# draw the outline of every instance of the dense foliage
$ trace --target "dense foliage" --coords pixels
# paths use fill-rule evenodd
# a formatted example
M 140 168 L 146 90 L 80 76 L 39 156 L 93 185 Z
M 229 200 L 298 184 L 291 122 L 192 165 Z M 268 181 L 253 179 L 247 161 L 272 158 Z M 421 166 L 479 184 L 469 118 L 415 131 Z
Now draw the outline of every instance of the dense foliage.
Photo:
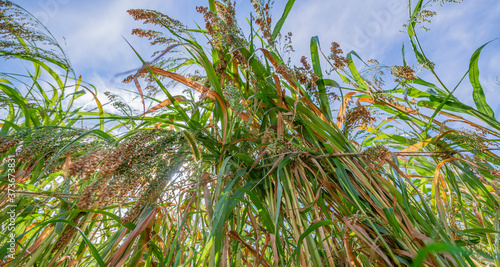
M 65 55 L 48 31 L 20 7 L 8 1 L 0 1 L 0 56 L 32 65 L 23 73 L 2 73 L 0 79 L 2 111 L 0 138 L 0 157 L 3 161 L 0 177 L 1 266 L 387 266 L 500 266 L 500 157 L 495 153 L 500 135 L 500 126 L 487 102 L 479 80 L 478 59 L 484 46 L 473 53 L 468 72 L 452 86 L 445 86 L 435 71 L 435 63 L 427 58 L 417 36 L 419 24 L 436 14 L 427 10 L 422 0 L 408 5 L 410 18 L 406 28 L 418 67 L 407 65 L 404 52 L 401 66 L 385 67 L 372 60 L 365 63 L 354 51 L 345 54 L 337 43 L 332 44 L 329 52 L 321 50 L 318 37 L 311 37 L 310 56 L 302 58 L 300 67 L 291 65 L 285 54 L 291 50 L 291 33 L 283 36 L 280 31 L 295 1 L 289 0 L 279 21 L 272 21 L 270 4 L 253 0 L 254 13 L 249 20 L 250 33 L 243 33 L 236 20 L 234 6 L 230 1 L 208 0 L 209 7 L 197 7 L 206 24 L 203 28 L 191 29 L 168 16 L 154 10 L 129 10 L 133 18 L 153 27 L 149 29 L 135 29 L 132 33 L 162 47 L 150 63 L 140 57 L 140 49 L 132 49 L 144 64 L 124 79 L 134 84 L 145 109 L 137 114 L 117 93 L 106 92 L 117 113 L 106 113 L 96 94 L 98 90 L 75 76 Z M 452 94 L 468 77 L 476 108 L 464 104 Z M 86 93 L 94 96 L 96 109 L 88 111 L 73 106 L 74 101 Z M 187 87 L 182 95 L 172 95 L 172 81 Z M 435 82 L 422 80 L 416 70 L 432 73 Z M 382 71 L 391 73 L 397 81 L 383 81 Z

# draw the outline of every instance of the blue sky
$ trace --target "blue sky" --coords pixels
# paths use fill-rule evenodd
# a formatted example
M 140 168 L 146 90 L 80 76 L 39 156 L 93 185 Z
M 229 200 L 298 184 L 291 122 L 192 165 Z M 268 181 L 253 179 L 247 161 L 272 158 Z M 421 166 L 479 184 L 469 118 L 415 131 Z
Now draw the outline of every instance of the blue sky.
M 105 100 L 103 93 L 107 91 L 114 91 L 119 87 L 134 89 L 132 84 L 123 85 L 111 77 L 116 73 L 139 67 L 140 62 L 121 37 L 126 37 L 142 55 L 147 57 L 160 48 L 152 49 L 146 41 L 130 35 L 131 29 L 143 26 L 127 15 L 126 10 L 133 8 L 155 9 L 183 22 L 191 27 L 197 22 L 202 23 L 202 16 L 195 11 L 196 6 L 207 5 L 206 1 L 181 0 L 145 0 L 141 1 L 125 0 L 88 0 L 84 1 L 70 0 L 19 0 L 15 1 L 43 21 L 66 50 L 77 74 L 82 74 L 83 79 L 97 87 L 99 98 Z M 332 40 L 338 42 L 345 51 L 355 50 L 364 60 L 375 58 L 383 65 L 401 65 L 401 44 L 405 41 L 408 57 L 412 55 L 406 34 L 400 32 L 408 17 L 406 0 L 354 0 L 350 1 L 330 0 L 297 0 L 281 32 L 293 31 L 293 45 L 296 52 L 292 55 L 292 63 L 299 64 L 300 55 L 309 56 L 309 43 L 312 36 L 318 35 L 323 48 L 327 51 Z M 477 48 L 488 41 L 500 36 L 500 0 L 466 0 L 459 4 L 434 5 L 433 9 L 439 13 L 428 26 L 432 30 L 420 33 L 420 40 L 430 59 L 437 64 L 436 72 L 440 75 L 447 86 L 453 88 L 468 67 L 470 57 Z M 500 87 L 496 78 L 500 76 L 500 40 L 486 47 L 480 59 L 481 79 L 488 102 L 495 112 L 498 120 L 500 112 L 500 102 L 497 97 Z M 466 104 L 473 105 L 471 84 L 467 80 L 455 94 Z M 237 0 L 236 5 L 240 25 L 245 23 L 243 19 L 250 13 L 251 6 L 248 0 Z M 286 3 L 284 0 L 276 0 L 272 14 L 274 21 L 278 20 Z M 436 82 L 425 72 L 418 74 L 430 81 Z M 139 100 L 135 100 L 134 107 L 141 109 Z M 91 101 L 91 95 L 81 101 Z M 126 98 L 128 93 L 122 93 Z

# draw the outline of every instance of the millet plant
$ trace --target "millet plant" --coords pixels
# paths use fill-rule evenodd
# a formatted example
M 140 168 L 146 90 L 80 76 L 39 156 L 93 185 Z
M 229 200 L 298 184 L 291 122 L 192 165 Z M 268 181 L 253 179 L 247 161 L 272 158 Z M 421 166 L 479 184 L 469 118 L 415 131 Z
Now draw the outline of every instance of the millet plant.
M 302 57 L 300 66 L 293 66 L 284 55 L 292 50 L 291 35 L 279 33 L 295 1 L 289 0 L 279 20 L 272 20 L 270 3 L 252 0 L 254 11 L 248 21 L 250 32 L 243 33 L 236 19 L 234 3 L 210 0 L 207 7 L 196 7 L 205 22 L 195 30 L 156 10 L 128 10 L 131 17 L 152 27 L 131 31 L 161 47 L 149 63 L 140 56 L 141 49 L 130 46 L 144 64 L 123 79 L 133 84 L 144 109 L 136 112 L 114 93 L 107 93 L 117 113 L 105 112 L 94 87 L 76 77 L 66 57 L 49 32 L 22 8 L 6 0 L 0 2 L 0 56 L 32 65 L 24 74 L 0 74 L 0 102 L 6 117 L 1 117 L 0 158 L 4 161 L 0 176 L 1 266 L 367 266 L 500 266 L 500 159 L 497 153 L 500 125 L 488 104 L 479 80 L 478 59 L 484 46 L 473 52 L 467 72 L 457 78 L 457 84 L 446 86 L 435 71 L 436 63 L 427 57 L 418 38 L 419 25 L 435 15 L 422 0 L 408 2 L 409 22 L 405 25 L 417 66 L 407 65 L 405 57 L 401 66 L 384 67 L 373 60 L 365 63 L 354 51 L 346 53 L 334 41 L 328 51 L 322 50 L 317 36 L 311 38 L 309 55 Z M 466 105 L 454 96 L 455 89 L 469 80 L 476 107 Z M 73 106 L 73 101 L 85 93 L 94 96 L 96 111 Z M 391 73 L 395 82 L 365 75 L 370 71 Z M 173 81 L 187 88 L 182 95 L 172 95 Z M 426 71 L 434 79 L 428 82 L 418 76 Z

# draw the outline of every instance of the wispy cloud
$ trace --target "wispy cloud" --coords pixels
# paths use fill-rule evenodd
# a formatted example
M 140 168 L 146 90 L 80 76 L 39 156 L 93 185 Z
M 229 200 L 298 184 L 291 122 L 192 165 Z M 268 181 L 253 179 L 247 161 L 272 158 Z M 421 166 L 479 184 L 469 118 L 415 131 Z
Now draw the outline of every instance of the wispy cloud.
M 355 50 L 359 54 L 366 58 L 385 58 L 386 50 L 395 42 L 400 44 L 403 36 L 399 32 L 406 20 L 406 9 L 404 1 L 393 0 L 385 1 L 380 0 L 370 1 L 309 1 L 297 3 L 290 15 L 290 19 L 285 25 L 284 30 L 294 32 L 294 42 L 299 52 L 304 53 L 309 52 L 309 41 L 312 36 L 318 35 L 322 41 L 325 50 L 333 40 L 338 42 L 345 51 Z

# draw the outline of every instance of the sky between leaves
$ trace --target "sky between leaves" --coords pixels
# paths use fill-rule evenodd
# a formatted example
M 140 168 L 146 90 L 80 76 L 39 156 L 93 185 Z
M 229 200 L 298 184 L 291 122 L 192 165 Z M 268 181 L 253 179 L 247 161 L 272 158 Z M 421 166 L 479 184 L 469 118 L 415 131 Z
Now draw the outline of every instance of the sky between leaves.
M 83 79 L 96 86 L 100 100 L 106 102 L 105 91 L 119 92 L 126 99 L 132 99 L 133 95 L 116 89 L 127 88 L 134 91 L 133 84 L 121 84 L 120 79 L 112 78 L 114 74 L 139 67 L 140 61 L 122 38 L 126 38 L 144 58 L 149 58 L 153 51 L 163 49 L 159 47 L 151 48 L 146 41 L 130 35 L 132 28 L 140 28 L 142 24 L 133 20 L 125 11 L 134 8 L 155 9 L 176 19 L 195 29 L 197 24 L 203 25 L 202 16 L 195 11 L 195 6 L 206 6 L 208 2 L 200 0 L 88 0 L 84 1 L 70 0 L 19 0 L 14 2 L 22 6 L 44 23 L 65 49 L 72 63 L 77 75 L 82 75 Z M 301 55 L 310 56 L 309 46 L 310 38 L 317 35 L 324 50 L 328 51 L 331 42 L 335 41 L 339 43 L 344 51 L 354 50 L 365 60 L 376 59 L 383 65 L 402 65 L 401 46 L 404 41 L 408 55 L 411 53 L 407 35 L 400 32 L 408 17 L 407 0 L 354 0 L 350 1 L 332 0 L 297 0 L 281 32 L 293 32 L 293 46 L 296 52 L 290 55 L 293 64 L 299 65 Z M 427 26 L 431 31 L 420 33 L 420 40 L 431 61 L 437 63 L 436 71 L 447 86 L 453 88 L 468 68 L 470 57 L 477 48 L 490 40 L 500 36 L 500 0 L 466 0 L 460 4 L 433 5 L 433 9 L 439 13 Z M 495 112 L 498 119 L 500 112 L 500 102 L 498 96 L 500 89 L 500 39 L 485 48 L 480 58 L 480 77 L 488 102 Z M 236 0 L 236 9 L 238 20 L 241 26 L 247 24 L 245 18 L 249 16 L 251 5 L 249 0 Z M 466 104 L 474 106 L 471 84 L 466 80 L 455 94 Z M 272 11 L 274 23 L 278 20 L 286 4 L 286 0 L 276 0 Z M 84 105 L 93 101 L 90 95 L 81 99 L 77 104 Z M 135 99 L 132 106 L 142 111 L 140 99 Z M 421 73 L 422 78 L 435 82 L 431 77 Z

